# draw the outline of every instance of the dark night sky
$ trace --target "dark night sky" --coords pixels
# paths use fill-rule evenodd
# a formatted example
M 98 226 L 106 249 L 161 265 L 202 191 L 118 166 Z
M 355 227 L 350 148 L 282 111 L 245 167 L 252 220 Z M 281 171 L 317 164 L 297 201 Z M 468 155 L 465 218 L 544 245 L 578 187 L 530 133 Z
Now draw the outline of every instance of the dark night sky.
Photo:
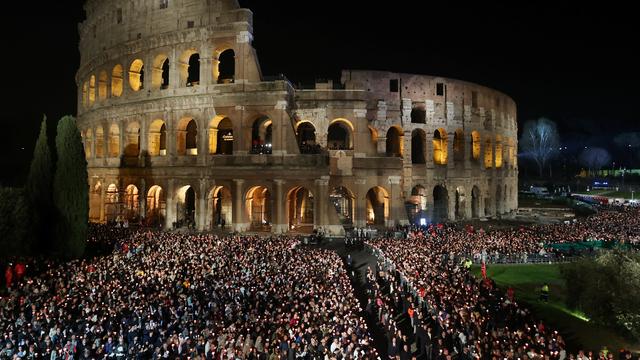
M 240 4 L 254 11 L 254 42 L 264 75 L 283 73 L 294 82 L 310 83 L 316 78 L 338 78 L 342 68 L 385 70 L 412 73 L 421 73 L 462 79 L 493 87 L 510 95 L 517 103 L 520 124 L 529 119 L 545 116 L 557 122 L 566 141 L 577 133 L 584 133 L 587 137 L 640 129 L 637 107 L 640 58 L 637 54 L 637 22 L 630 8 L 605 9 L 606 4 L 590 5 L 581 1 L 580 6 L 531 2 L 527 4 L 480 2 L 469 5 L 450 1 L 418 2 L 400 1 L 384 6 L 371 1 L 290 1 L 240 0 Z M 74 77 L 79 61 L 77 25 L 83 18 L 82 1 L 72 0 L 63 2 L 18 2 L 12 11 L 4 11 L 0 27 L 5 36 L 4 99 L 4 130 L 0 135 L 2 154 L 0 184 L 21 184 L 27 171 L 42 114 L 46 113 L 52 121 L 66 114 L 75 114 L 76 96 Z M 591 140 L 606 144 L 605 136 Z

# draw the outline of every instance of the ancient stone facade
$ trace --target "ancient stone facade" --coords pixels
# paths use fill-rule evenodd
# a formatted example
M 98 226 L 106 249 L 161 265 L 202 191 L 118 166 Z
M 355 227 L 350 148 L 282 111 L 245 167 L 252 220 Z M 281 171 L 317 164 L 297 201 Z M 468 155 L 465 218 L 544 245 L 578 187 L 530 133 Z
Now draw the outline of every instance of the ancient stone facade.
M 90 217 L 94 222 L 126 218 L 169 226 L 191 224 L 203 230 L 224 226 L 230 230 L 305 231 L 320 227 L 333 233 L 343 232 L 343 226 L 390 225 L 496 216 L 517 209 L 517 139 L 516 104 L 504 94 L 479 85 L 446 78 L 375 71 L 343 71 L 340 82 L 317 82 L 313 88 L 295 88 L 285 77 L 263 77 L 252 42 L 252 11 L 240 8 L 236 0 L 89 0 L 86 4 L 87 19 L 80 26 L 81 65 L 77 73 L 78 95 L 78 123 L 83 137 L 90 175 Z

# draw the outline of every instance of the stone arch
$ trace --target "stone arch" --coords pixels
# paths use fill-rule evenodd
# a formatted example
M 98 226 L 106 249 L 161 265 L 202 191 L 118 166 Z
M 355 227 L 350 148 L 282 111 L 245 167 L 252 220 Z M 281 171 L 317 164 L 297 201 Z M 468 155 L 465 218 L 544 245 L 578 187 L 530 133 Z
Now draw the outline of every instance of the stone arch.
M 433 194 L 434 203 L 433 212 L 433 222 L 442 222 L 448 220 L 448 215 L 449 197 L 447 189 L 443 185 L 438 185 L 434 187 Z
M 390 199 L 387 190 L 380 186 L 376 186 L 369 189 L 365 196 L 366 202 L 367 216 L 366 218 L 367 224 L 379 226 L 385 226 L 386 222 L 389 218 L 390 212 Z
M 217 80 L 217 83 L 221 84 L 232 83 L 235 81 L 235 51 L 229 48 L 219 52 L 218 55 L 218 62 L 216 66 L 214 66 L 214 75 Z
M 127 126 L 125 136 L 125 142 L 124 155 L 128 157 L 137 157 L 140 153 L 140 127 L 139 123 L 134 121 L 135 122 L 130 122 Z
M 197 217 L 196 210 L 196 194 L 194 188 L 190 185 L 185 185 L 176 192 L 176 227 L 193 226 Z
M 464 138 L 464 130 L 459 128 L 455 131 L 454 136 L 453 150 L 454 154 L 454 162 L 458 163 L 462 163 L 464 160 L 465 149 Z
M 308 154 L 317 153 L 318 149 L 316 141 L 316 130 L 314 125 L 309 121 L 301 121 L 296 126 L 296 133 L 298 141 L 298 145 L 301 153 L 304 154 Z
M 98 83 L 98 97 L 100 101 L 103 101 L 107 99 L 107 92 L 108 76 L 107 71 L 103 70 L 99 72 Z
M 89 85 L 88 100 L 89 106 L 93 105 L 95 103 L 96 97 L 96 79 L 95 75 L 90 75 Z
M 355 197 L 353 193 L 347 187 L 341 186 L 333 188 L 329 196 L 331 201 L 335 208 L 339 218 L 342 224 L 349 225 L 353 225 L 353 218 L 355 210 Z
M 493 152 L 492 141 L 490 137 L 489 137 L 485 140 L 484 157 L 484 162 L 485 168 L 492 168 L 493 166 Z
M 465 190 L 463 186 L 457 186 L 455 196 L 455 217 L 457 220 L 466 218 L 466 194 Z
M 310 233 L 313 231 L 314 219 L 314 198 L 313 193 L 306 188 L 301 186 L 297 186 L 289 190 L 287 194 L 287 201 L 288 223 L 289 229 L 298 232 Z
M 439 128 L 434 131 L 433 141 L 433 156 L 434 164 L 439 165 L 447 165 L 448 155 L 448 144 L 447 133 L 443 128 Z
M 85 81 L 82 86 L 82 104 L 84 108 L 87 108 L 88 106 L 88 98 L 89 86 L 89 82 L 87 81 Z
M 178 155 L 197 155 L 197 134 L 198 130 L 197 123 L 193 118 L 189 117 L 185 117 L 180 120 L 178 125 L 177 138 L 177 151 Z
M 418 105 L 413 107 L 410 115 L 411 119 L 411 123 L 427 124 L 426 123 L 426 113 L 425 106 L 423 105 Z
M 148 151 L 150 156 L 167 156 L 167 136 L 166 123 L 161 119 L 157 119 L 152 121 L 149 128 L 149 140 Z
M 138 218 L 139 214 L 139 192 L 138 187 L 133 184 L 129 184 L 125 189 L 124 198 L 124 215 L 126 219 L 130 220 L 134 220 Z
M 402 129 L 398 126 L 391 126 L 387 132 L 386 143 L 386 155 L 393 157 L 403 157 L 403 133 Z
M 373 149 L 377 149 L 378 137 L 378 130 L 373 127 L 369 126 L 368 127 L 370 133 L 371 141 L 372 146 L 373 144 Z
M 412 131 L 411 140 L 411 156 L 412 164 L 426 164 L 426 135 L 423 129 L 416 129 Z
M 233 155 L 233 142 L 234 144 L 233 126 L 231 120 L 227 117 L 223 115 L 219 115 L 212 119 L 209 125 L 209 154 L 226 155 Z
M 495 215 L 499 215 L 503 213 L 502 206 L 503 197 L 502 196 L 502 189 L 500 185 L 496 185 L 495 202 Z
M 93 134 L 91 127 L 90 129 L 87 129 L 83 136 L 84 144 L 85 155 L 87 159 L 91 158 L 92 154 Z
M 89 220 L 92 222 L 97 222 L 101 221 L 101 208 L 102 200 L 101 202 L 102 190 L 102 183 L 99 181 L 97 181 L 94 186 L 91 186 L 89 194 Z
M 411 223 L 418 225 L 426 225 L 427 213 L 427 193 L 425 188 L 421 185 L 415 185 L 411 190 L 411 195 L 407 204 L 407 211 L 408 219 L 410 219 Z M 424 218 L 424 221 L 420 220 Z
M 179 58 L 179 64 L 180 86 L 193 86 L 199 84 L 200 76 L 200 55 L 197 48 L 191 48 L 182 52 Z
M 147 225 L 156 226 L 164 224 L 164 220 L 166 216 L 166 203 L 165 194 L 162 187 L 155 185 L 151 186 L 147 193 L 146 204 L 146 221 Z
M 120 157 L 120 129 L 118 123 L 113 123 L 109 129 L 109 138 L 108 147 L 109 157 Z
M 216 228 L 225 226 L 231 226 L 232 222 L 232 197 L 230 189 L 225 186 L 215 186 L 210 190 L 208 197 L 208 218 L 210 222 L 211 228 Z
M 343 119 L 334 119 L 330 124 L 328 128 L 327 137 L 327 147 L 332 150 L 349 150 L 353 149 L 353 132 L 354 128 L 352 124 L 349 120 Z
M 479 132 L 475 130 L 471 132 L 471 144 L 472 142 L 471 151 L 471 156 L 472 160 L 478 161 L 480 159 L 481 143 L 481 137 Z
M 472 191 L 472 201 L 471 205 L 472 215 L 471 213 L 472 218 L 479 218 L 480 214 L 480 208 L 481 194 L 480 190 L 477 186 L 473 186 Z
M 111 95 L 114 97 L 119 97 L 122 95 L 123 91 L 124 73 L 122 65 L 116 64 L 112 70 L 111 83 Z
M 135 59 L 131 64 L 129 68 L 129 84 L 130 88 L 134 91 L 138 91 L 143 89 L 144 83 L 144 62 L 140 59 Z
M 257 118 L 253 123 L 251 129 L 251 146 L 250 153 L 255 154 L 272 154 L 273 128 L 273 122 L 268 116 L 264 115 Z
M 115 221 L 119 213 L 119 194 L 117 185 L 114 183 L 112 183 L 107 186 L 107 190 L 105 196 L 105 216 L 107 222 Z
M 247 214 L 247 220 L 248 218 L 251 230 L 270 231 L 271 228 L 272 218 L 271 194 L 268 188 L 264 186 L 253 186 L 246 192 L 245 199 L 245 207 Z
M 164 54 L 158 54 L 153 61 L 152 74 L 152 89 L 155 90 L 164 89 L 168 88 L 169 83 L 170 79 L 170 62 L 168 56 Z
M 96 127 L 95 136 L 95 152 L 96 158 L 102 158 L 105 156 L 104 139 L 104 132 L 103 127 L 100 125 Z
M 501 168 L 503 164 L 503 140 L 501 135 L 496 135 L 495 142 L 495 167 L 497 168 Z

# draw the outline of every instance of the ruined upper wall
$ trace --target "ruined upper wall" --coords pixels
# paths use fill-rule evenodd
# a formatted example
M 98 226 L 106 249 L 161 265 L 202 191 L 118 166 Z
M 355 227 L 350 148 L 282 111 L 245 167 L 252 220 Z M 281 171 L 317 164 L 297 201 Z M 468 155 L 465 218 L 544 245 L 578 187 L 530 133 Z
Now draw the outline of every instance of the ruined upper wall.
M 503 114 L 505 119 L 509 119 L 503 126 L 512 129 L 517 129 L 516 118 L 516 103 L 512 98 L 496 90 L 480 85 L 464 81 L 436 76 L 362 70 L 343 70 L 341 80 L 346 89 L 359 89 L 364 90 L 368 93 L 367 109 L 374 112 L 383 100 L 389 113 L 401 116 L 403 108 L 408 102 L 413 107 L 425 107 L 428 113 L 431 109 L 437 113 L 439 109 L 449 109 L 449 114 L 441 110 L 443 118 L 452 116 L 460 120 L 480 112 L 492 112 L 497 115 Z
M 81 64 L 81 68 L 86 64 L 102 54 L 113 52 L 115 47 L 129 46 L 136 49 L 136 43 L 144 42 L 151 43 L 147 40 L 163 34 L 179 32 L 192 32 L 198 29 L 206 29 L 205 32 L 218 31 L 224 31 L 226 26 L 229 30 L 238 31 L 232 27 L 242 23 L 245 31 L 252 32 L 252 14 L 250 10 L 241 8 L 237 0 L 88 0 L 84 7 L 88 18 L 79 25 Z

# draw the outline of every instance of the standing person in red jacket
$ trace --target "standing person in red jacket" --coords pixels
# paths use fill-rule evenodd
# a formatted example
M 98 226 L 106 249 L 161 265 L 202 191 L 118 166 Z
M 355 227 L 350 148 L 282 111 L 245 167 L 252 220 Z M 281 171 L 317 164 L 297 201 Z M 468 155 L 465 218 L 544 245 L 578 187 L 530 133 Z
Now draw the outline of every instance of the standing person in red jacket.
M 7 289 L 10 289 L 12 284 L 13 278 L 13 271 L 12 266 L 13 265 L 9 264 L 6 269 L 5 274 L 6 285 Z
M 19 262 L 15 265 L 14 270 L 14 271 L 16 275 L 16 280 L 19 281 L 23 278 L 26 272 L 26 268 L 25 264 Z

